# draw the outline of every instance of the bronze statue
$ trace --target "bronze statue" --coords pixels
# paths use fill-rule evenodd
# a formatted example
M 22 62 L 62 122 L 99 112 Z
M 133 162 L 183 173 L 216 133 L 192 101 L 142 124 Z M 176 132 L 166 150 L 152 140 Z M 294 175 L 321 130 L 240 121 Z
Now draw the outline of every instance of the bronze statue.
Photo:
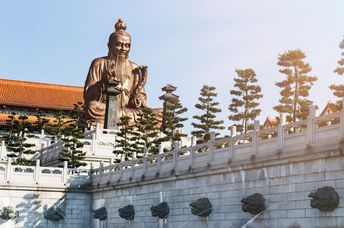
M 120 18 L 115 26 L 115 31 L 110 35 L 108 43 L 108 55 L 94 59 L 91 64 L 84 87 L 84 100 L 87 119 L 92 126 L 98 123 L 102 126 L 104 123 L 104 118 L 106 105 L 106 90 L 108 81 L 113 79 L 119 81 L 118 89 L 122 92 L 117 96 L 117 118 L 123 115 L 128 115 L 135 121 L 140 108 L 148 106 L 146 105 L 147 97 L 144 88 L 147 78 L 147 66 L 139 66 L 128 59 L 131 43 L 131 37 L 126 31 L 126 25 Z

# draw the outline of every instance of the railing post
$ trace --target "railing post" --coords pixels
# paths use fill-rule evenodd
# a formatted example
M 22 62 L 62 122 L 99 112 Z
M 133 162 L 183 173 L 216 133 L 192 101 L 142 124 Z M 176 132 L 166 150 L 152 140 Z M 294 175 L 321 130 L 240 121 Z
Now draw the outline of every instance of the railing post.
M 132 179 L 134 177 L 135 173 L 135 165 L 134 161 L 136 160 L 130 160 L 131 171 L 130 172 L 130 178 Z
M 229 142 L 228 160 L 228 161 L 232 160 L 234 155 L 235 149 L 235 141 L 234 137 L 235 137 L 237 132 L 236 130 L 236 126 L 234 125 L 233 124 L 230 128 L 230 132 L 231 134 Z
M 340 127 L 341 133 L 340 131 L 341 135 L 341 141 L 344 141 L 344 97 L 342 100 L 342 108 L 340 112 Z
M 92 150 L 91 152 L 94 156 L 96 152 L 97 141 L 96 136 L 96 134 L 93 134 L 92 137 L 92 145 L 91 150 Z
M 177 142 L 175 142 L 175 144 L 174 149 L 172 153 L 173 159 L 173 169 L 175 172 L 178 164 L 178 157 L 180 150 L 179 152 L 180 148 L 180 144 Z
M 189 169 L 192 169 L 194 165 L 195 159 L 195 148 L 196 148 L 195 146 L 191 146 L 190 149 L 189 165 Z
M 41 178 L 40 179 L 41 174 L 40 167 L 40 160 L 38 159 L 36 160 L 35 171 L 35 178 L 34 176 L 35 180 L 35 183 L 38 184 L 38 183 Z
M 160 143 L 159 148 L 159 154 L 162 154 L 163 152 L 163 147 Z
M 214 158 L 214 148 L 215 136 L 215 132 L 210 132 L 210 139 L 208 143 L 208 165 L 209 165 L 213 162 Z
M 66 185 L 67 184 L 68 170 L 68 162 L 66 161 L 64 161 L 63 166 L 63 184 Z
M 281 113 L 280 116 L 280 121 L 278 127 L 277 137 L 278 143 L 278 151 L 280 154 L 283 150 L 284 146 L 284 131 L 283 126 L 286 122 L 286 117 L 284 113 Z
M 96 123 L 96 132 L 95 130 L 96 139 L 100 138 L 99 137 L 100 131 L 100 127 L 99 123 Z
M 191 136 L 191 145 L 189 146 L 195 146 L 196 144 L 197 139 L 196 136 Z
M 99 172 L 100 176 L 102 176 L 104 172 L 104 164 L 102 160 L 99 164 Z
M 315 117 L 317 106 L 313 105 L 312 105 L 309 110 L 309 113 L 307 121 L 307 145 L 311 145 L 314 144 L 315 140 Z
M 254 128 L 252 138 L 252 149 L 253 155 L 256 155 L 258 152 L 258 136 L 259 126 L 260 128 L 259 120 L 254 120 Z
M 157 167 L 156 172 L 160 173 L 162 164 L 161 161 L 162 163 L 161 154 L 160 153 L 156 155 L 157 157 Z
M 0 158 L 1 160 L 5 158 L 6 156 L 6 152 L 5 141 L 3 140 L 1 141 L 0 154 Z
M 147 153 L 144 153 L 143 162 L 143 169 L 142 174 L 145 175 L 147 171 L 148 165 L 148 160 Z
M 6 174 L 6 179 L 7 183 L 10 183 L 11 179 L 12 171 L 11 158 L 8 158 L 6 166 L 6 171 L 5 176 Z

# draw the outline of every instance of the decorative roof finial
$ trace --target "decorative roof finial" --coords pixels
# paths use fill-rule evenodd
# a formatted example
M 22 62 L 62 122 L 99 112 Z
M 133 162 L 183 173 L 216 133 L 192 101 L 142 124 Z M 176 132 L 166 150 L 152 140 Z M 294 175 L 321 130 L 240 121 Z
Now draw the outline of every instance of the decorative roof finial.
M 115 25 L 115 31 L 118 32 L 125 31 L 126 29 L 126 25 L 121 18 L 119 18 L 117 23 Z

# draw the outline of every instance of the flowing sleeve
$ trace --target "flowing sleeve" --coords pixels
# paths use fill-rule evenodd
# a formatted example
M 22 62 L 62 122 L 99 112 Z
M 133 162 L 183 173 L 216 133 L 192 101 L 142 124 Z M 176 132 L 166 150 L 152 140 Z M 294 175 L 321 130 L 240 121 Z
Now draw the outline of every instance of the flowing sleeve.
M 101 101 L 103 98 L 104 84 L 102 79 L 102 75 L 104 71 L 105 60 L 103 58 L 99 58 L 92 61 L 85 83 L 84 88 L 84 98 L 85 104 L 86 104 L 92 101 Z

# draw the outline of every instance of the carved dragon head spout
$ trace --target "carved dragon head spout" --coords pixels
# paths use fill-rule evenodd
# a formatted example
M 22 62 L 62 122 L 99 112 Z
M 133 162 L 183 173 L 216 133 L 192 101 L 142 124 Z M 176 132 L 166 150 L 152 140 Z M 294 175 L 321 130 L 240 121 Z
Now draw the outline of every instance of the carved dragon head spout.
M 329 186 L 319 188 L 315 191 L 311 192 L 308 196 L 308 197 L 312 198 L 310 204 L 312 208 L 317 208 L 321 211 L 332 211 L 336 209 L 338 207 L 339 203 L 339 196 L 338 194 L 333 187 Z

